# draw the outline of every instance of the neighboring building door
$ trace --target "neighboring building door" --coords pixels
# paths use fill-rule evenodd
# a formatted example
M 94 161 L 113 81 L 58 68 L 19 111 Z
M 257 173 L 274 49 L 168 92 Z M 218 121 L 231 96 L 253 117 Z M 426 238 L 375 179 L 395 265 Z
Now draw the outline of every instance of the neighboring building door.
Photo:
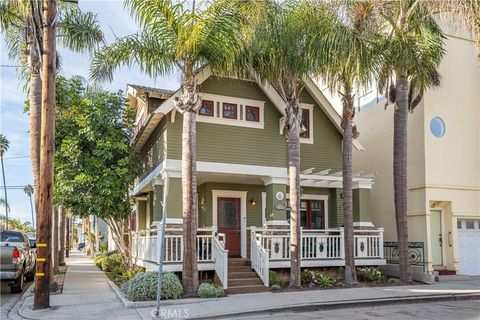
M 442 228 L 441 215 L 441 211 L 437 210 L 432 210 L 430 217 L 430 237 L 432 256 L 432 262 L 433 266 L 439 266 L 443 265 L 442 250 L 443 241 Z
M 229 256 L 240 256 L 241 252 L 240 213 L 241 215 L 240 198 L 220 198 L 220 196 L 217 200 L 218 206 L 217 210 L 218 216 L 218 233 L 224 233 L 226 237 L 226 242 L 225 246 L 228 251 L 229 249 Z
M 480 220 L 458 220 L 457 224 L 458 232 L 458 249 L 459 271 L 460 274 L 475 276 L 480 276 Z

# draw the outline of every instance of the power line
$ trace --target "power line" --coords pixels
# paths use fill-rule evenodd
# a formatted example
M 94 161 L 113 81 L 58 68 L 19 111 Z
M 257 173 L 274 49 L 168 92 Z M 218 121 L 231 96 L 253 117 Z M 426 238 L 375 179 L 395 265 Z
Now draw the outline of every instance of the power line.
M 19 156 L 15 157 L 8 157 L 4 158 L 4 160 L 17 159 L 24 158 L 28 158 L 31 156 Z
M 22 66 L 17 65 L 0 65 L 0 67 L 11 68 L 18 68 Z

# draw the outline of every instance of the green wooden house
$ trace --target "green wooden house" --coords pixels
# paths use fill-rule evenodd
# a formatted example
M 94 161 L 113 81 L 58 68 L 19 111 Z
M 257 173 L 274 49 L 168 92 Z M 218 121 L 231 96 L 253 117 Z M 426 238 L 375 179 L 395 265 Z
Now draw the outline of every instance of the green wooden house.
M 202 106 L 197 117 L 198 223 L 197 256 L 200 270 L 215 270 L 224 286 L 233 289 L 234 273 L 228 271 L 233 266 L 243 266 L 245 272 L 249 271 L 260 278 L 258 285 L 268 284 L 268 268 L 289 268 L 289 209 L 287 163 L 287 144 L 283 131 L 286 104 L 272 86 L 260 82 L 215 76 L 207 66 L 197 74 Z M 173 102 L 180 92 L 132 85 L 128 85 L 128 102 L 135 109 L 136 126 L 133 144 L 140 153 L 143 171 L 136 181 L 132 194 L 137 202 L 132 212 L 136 232 L 132 245 L 134 262 L 148 269 L 155 269 L 158 257 L 156 229 L 161 218 L 164 179 L 168 176 L 169 182 L 167 225 L 165 245 L 165 268 L 171 271 L 182 271 L 182 223 L 181 149 L 182 115 L 175 110 Z M 339 115 L 312 80 L 307 80 L 302 96 L 301 173 L 302 199 L 301 203 L 302 245 L 302 266 L 343 266 L 342 155 L 342 138 Z M 383 230 L 372 225 L 370 215 L 370 190 L 373 182 L 373 174 L 356 174 L 354 180 L 354 213 L 357 265 L 383 265 Z M 354 140 L 354 147 L 362 151 L 360 143 Z

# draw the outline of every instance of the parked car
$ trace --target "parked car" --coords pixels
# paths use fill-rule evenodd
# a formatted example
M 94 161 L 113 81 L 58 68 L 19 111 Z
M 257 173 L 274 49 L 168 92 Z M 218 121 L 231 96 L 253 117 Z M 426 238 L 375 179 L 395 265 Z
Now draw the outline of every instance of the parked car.
M 35 243 L 31 244 L 29 238 L 23 233 L 18 231 L 2 230 L 0 233 L 0 278 L 2 282 L 7 282 L 11 289 L 11 293 L 18 293 L 23 291 L 24 280 L 29 281 L 34 281 L 36 258 L 36 247 Z

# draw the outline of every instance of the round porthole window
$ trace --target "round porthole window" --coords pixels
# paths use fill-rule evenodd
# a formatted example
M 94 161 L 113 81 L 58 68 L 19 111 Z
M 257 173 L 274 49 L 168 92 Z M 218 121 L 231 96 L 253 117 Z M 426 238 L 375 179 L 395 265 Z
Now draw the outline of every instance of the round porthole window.
M 444 121 L 439 117 L 435 117 L 431 119 L 430 126 L 431 133 L 436 137 L 443 137 L 445 133 L 446 130 Z

